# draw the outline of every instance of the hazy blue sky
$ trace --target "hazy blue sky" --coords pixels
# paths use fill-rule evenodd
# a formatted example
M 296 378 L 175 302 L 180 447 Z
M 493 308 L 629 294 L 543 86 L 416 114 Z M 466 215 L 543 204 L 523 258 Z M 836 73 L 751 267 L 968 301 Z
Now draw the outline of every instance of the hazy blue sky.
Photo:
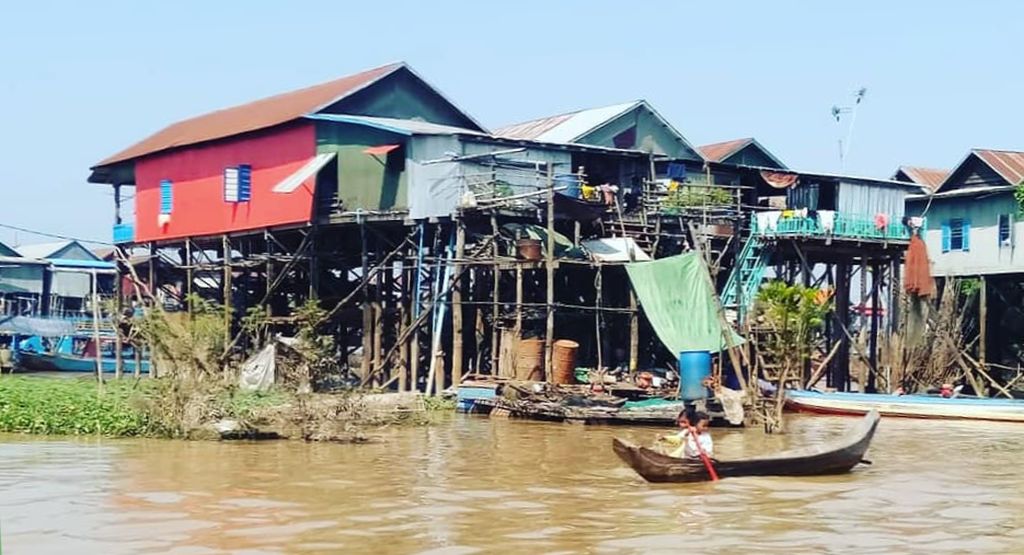
M 845 130 L 830 118 L 830 107 L 850 102 L 853 90 L 866 85 L 869 93 L 860 111 L 847 164 L 847 173 L 886 177 L 899 163 L 951 167 L 972 147 L 1024 149 L 1023 2 L 890 1 L 808 2 L 532 2 L 333 2 L 183 1 L 168 2 L 11 2 L 0 11 L 0 223 L 108 241 L 112 216 L 110 188 L 85 183 L 90 165 L 169 123 L 195 114 L 327 80 L 395 60 L 405 60 L 485 125 L 494 126 L 575 109 L 646 98 L 695 145 L 753 135 L 793 168 L 837 171 L 836 140 Z M 0 229 L 0 241 L 15 243 L 12 232 Z M 22 244 L 45 239 L 17 234 Z

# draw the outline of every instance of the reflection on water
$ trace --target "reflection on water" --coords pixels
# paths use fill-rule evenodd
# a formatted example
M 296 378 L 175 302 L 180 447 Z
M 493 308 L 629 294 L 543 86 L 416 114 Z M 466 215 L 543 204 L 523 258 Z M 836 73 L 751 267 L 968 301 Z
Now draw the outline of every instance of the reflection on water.
M 884 419 L 868 456 L 875 464 L 835 478 L 733 478 L 714 484 L 647 485 L 614 457 L 609 440 L 616 434 L 646 443 L 657 433 L 653 429 L 592 427 L 456 417 L 449 423 L 427 428 L 386 430 L 380 443 L 355 446 L 275 442 L 246 444 L 136 440 L 62 440 L 0 435 L 0 528 L 6 553 L 426 553 L 452 555 L 482 552 L 523 553 L 675 553 L 681 552 L 888 553 L 1024 552 L 1024 478 L 1018 467 L 1024 453 L 1024 426 Z M 759 431 L 716 431 L 716 451 L 724 457 L 784 448 L 834 436 L 855 422 L 849 419 L 798 418 L 787 436 L 764 437 Z

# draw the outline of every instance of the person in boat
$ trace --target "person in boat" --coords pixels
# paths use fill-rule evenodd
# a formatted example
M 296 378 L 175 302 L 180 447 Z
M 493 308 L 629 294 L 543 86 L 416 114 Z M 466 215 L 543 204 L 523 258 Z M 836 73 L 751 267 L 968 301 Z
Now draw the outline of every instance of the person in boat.
M 667 454 L 673 457 L 681 458 L 700 459 L 701 451 L 709 457 L 713 457 L 713 441 L 709 432 L 710 417 L 704 411 L 697 411 L 691 414 L 684 410 L 678 415 L 677 422 L 681 432 L 662 437 L 665 442 L 675 448 Z

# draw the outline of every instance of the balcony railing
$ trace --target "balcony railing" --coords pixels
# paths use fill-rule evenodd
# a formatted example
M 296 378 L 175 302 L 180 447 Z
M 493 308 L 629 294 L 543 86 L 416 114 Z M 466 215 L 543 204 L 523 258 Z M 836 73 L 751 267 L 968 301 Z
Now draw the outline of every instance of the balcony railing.
M 131 224 L 115 224 L 112 229 L 113 241 L 114 244 L 121 244 L 133 242 L 135 238 L 134 233 L 134 226 Z
M 752 215 L 751 222 L 753 234 L 766 237 L 835 237 L 839 238 L 882 241 L 910 241 L 911 229 L 899 218 L 882 221 L 882 218 L 837 212 L 820 212 L 809 214 L 798 211 L 777 211 L 775 212 L 760 212 Z M 922 219 L 922 228 L 926 224 Z

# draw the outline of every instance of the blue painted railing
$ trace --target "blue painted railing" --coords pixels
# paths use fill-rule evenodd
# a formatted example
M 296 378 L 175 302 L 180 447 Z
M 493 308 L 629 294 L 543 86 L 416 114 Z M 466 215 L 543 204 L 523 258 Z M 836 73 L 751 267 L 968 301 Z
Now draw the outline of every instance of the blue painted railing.
M 134 226 L 131 224 L 115 224 L 112 231 L 114 244 L 121 244 L 134 242 L 135 237 L 134 232 Z
M 834 212 L 832 229 L 828 230 L 822 225 L 820 216 L 794 216 L 786 217 L 780 216 L 773 227 L 765 227 L 765 217 L 754 214 L 751 218 L 751 228 L 753 234 L 766 237 L 779 236 L 826 237 L 830 236 L 841 238 L 892 241 L 910 241 L 911 230 L 899 219 L 890 220 L 885 226 L 878 226 L 875 217 Z

